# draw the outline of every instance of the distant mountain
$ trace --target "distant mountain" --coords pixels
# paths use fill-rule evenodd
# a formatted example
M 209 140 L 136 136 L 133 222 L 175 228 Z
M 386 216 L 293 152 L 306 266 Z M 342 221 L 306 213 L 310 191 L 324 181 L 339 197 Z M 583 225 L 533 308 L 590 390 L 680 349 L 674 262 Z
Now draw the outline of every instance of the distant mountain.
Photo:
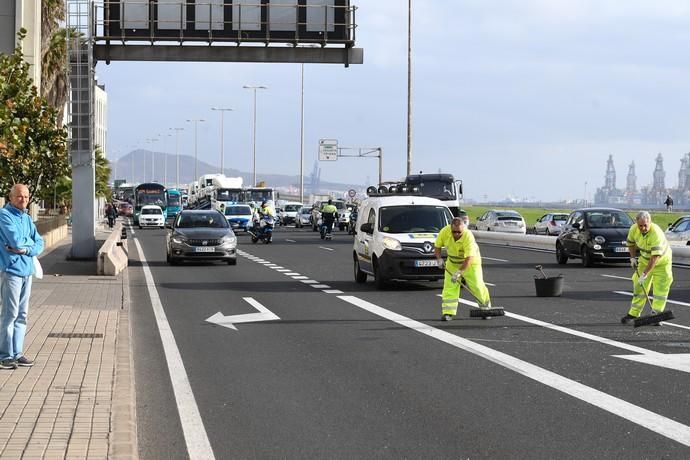
M 114 162 L 112 166 L 112 179 L 125 179 L 129 182 L 138 183 L 145 182 L 153 180 L 162 183 L 166 180 L 166 170 L 167 172 L 167 184 L 171 186 L 175 185 L 177 181 L 177 172 L 176 155 L 162 152 L 153 152 L 149 150 L 140 149 L 131 152 Z M 220 168 L 199 160 L 197 165 L 198 177 L 194 178 L 195 163 L 193 155 L 179 155 L 179 178 L 180 184 L 189 184 L 203 174 L 218 173 Z M 300 182 L 299 175 L 267 174 L 257 174 L 257 181 L 265 181 L 267 186 L 278 187 L 299 187 Z M 330 191 L 343 191 L 351 189 L 361 190 L 363 186 L 359 184 L 324 182 L 320 181 L 318 190 L 310 193 L 326 193 Z M 225 168 L 224 174 L 229 177 L 242 177 L 245 185 L 250 185 L 252 180 L 252 174 L 231 168 Z M 305 187 L 309 186 L 309 176 L 305 174 Z

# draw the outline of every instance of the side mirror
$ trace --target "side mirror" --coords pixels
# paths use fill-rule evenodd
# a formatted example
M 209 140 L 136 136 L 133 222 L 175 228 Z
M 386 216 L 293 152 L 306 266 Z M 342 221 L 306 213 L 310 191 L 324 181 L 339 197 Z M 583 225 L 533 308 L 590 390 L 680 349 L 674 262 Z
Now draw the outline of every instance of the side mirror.
M 572 227 L 575 229 L 579 230 L 581 227 L 580 223 L 576 223 L 578 222 L 574 223 L 573 222 Z
M 370 223 L 365 223 L 360 226 L 360 230 L 368 234 L 373 234 L 373 225 Z

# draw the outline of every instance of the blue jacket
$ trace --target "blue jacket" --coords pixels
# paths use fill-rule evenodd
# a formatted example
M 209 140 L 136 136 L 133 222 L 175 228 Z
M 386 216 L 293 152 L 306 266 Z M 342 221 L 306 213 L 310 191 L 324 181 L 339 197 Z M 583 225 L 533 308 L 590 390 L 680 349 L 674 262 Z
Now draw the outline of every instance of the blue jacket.
M 0 270 L 17 276 L 29 276 L 34 273 L 33 256 L 37 256 L 44 251 L 44 242 L 37 230 L 29 214 L 8 203 L 0 212 Z M 28 249 L 27 254 L 23 255 L 13 253 L 7 250 L 7 246 L 16 249 Z

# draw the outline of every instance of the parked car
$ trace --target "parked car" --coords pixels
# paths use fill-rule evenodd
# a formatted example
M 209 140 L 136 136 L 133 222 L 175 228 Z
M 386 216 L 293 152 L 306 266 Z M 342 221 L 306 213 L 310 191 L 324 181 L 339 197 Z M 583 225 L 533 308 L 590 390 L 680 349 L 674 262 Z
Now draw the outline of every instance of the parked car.
M 556 241 L 556 256 L 559 264 L 566 264 L 569 258 L 581 258 L 582 265 L 588 267 L 598 262 L 617 263 L 629 263 L 629 253 L 626 242 L 629 229 L 634 222 L 624 211 L 612 208 L 585 208 L 571 212 Z
M 690 242 L 690 215 L 685 215 L 687 216 L 682 216 L 670 225 L 665 233 L 667 240 L 671 242 L 676 241 Z
M 484 214 L 477 219 L 474 225 L 477 230 L 503 232 L 526 234 L 526 225 L 522 216 L 517 212 L 513 210 L 487 210 Z
M 298 228 L 305 226 L 309 226 L 311 223 L 312 207 L 302 207 L 297 214 L 295 222 L 295 226 Z
M 556 235 L 560 234 L 563 225 L 566 221 L 568 217 L 568 214 L 562 213 L 549 213 L 539 218 L 535 224 L 534 229 L 536 234 L 552 235 Z
M 138 221 L 138 226 L 141 230 L 144 227 L 157 227 L 162 229 L 165 228 L 165 218 L 162 210 L 159 206 L 155 205 L 146 205 L 141 208 L 141 210 Z
M 220 260 L 226 262 L 230 265 L 236 265 L 237 261 L 236 249 L 237 245 L 237 238 L 224 215 L 216 210 L 182 210 L 173 223 L 172 229 L 167 235 L 167 262 L 172 265 L 184 260 Z
M 224 209 L 224 214 L 232 229 L 235 231 L 241 230 L 246 232 L 251 225 L 252 215 L 252 210 L 250 206 L 245 204 L 237 204 L 235 205 L 227 205 Z

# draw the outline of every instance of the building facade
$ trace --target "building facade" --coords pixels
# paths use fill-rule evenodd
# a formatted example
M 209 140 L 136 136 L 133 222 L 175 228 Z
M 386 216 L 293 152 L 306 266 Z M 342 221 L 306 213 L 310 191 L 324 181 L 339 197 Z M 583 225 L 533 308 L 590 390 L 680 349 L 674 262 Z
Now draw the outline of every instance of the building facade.
M 31 76 L 36 87 L 40 89 L 41 79 L 41 0 L 0 0 L 0 53 L 8 54 L 13 51 L 17 43 L 17 34 L 21 28 L 27 29 L 27 34 L 22 44 L 22 49 L 25 59 L 31 66 Z

